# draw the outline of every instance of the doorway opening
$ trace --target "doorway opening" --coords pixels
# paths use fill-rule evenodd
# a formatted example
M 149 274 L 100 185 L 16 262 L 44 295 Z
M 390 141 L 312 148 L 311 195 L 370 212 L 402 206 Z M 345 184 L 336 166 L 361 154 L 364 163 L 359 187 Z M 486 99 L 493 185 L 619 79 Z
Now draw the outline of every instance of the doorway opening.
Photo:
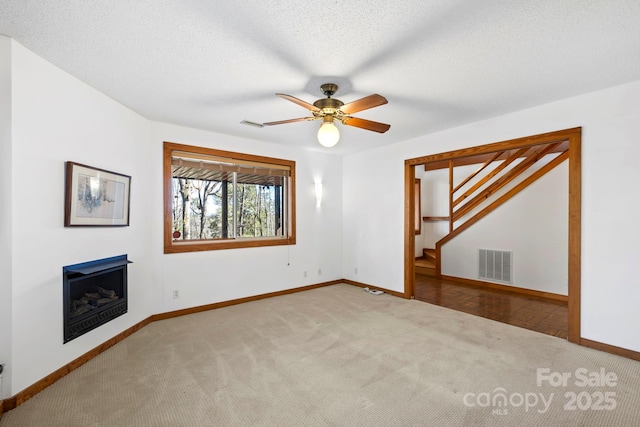
M 563 144 L 566 148 L 566 156 L 568 160 L 568 261 L 567 272 L 568 276 L 567 299 L 567 340 L 578 344 L 580 340 L 580 228 L 581 216 L 580 204 L 581 172 L 581 128 L 568 129 L 485 145 L 409 159 L 405 161 L 405 254 L 404 258 L 405 282 L 404 297 L 415 298 L 416 294 L 415 238 L 416 234 L 416 204 L 415 170 L 417 165 L 430 165 L 443 164 L 452 171 L 454 165 L 459 165 L 473 163 L 483 156 L 494 161 L 498 153 L 515 152 L 543 146 L 550 147 L 555 144 Z M 439 254 L 441 246 L 437 245 L 436 255 L 435 278 L 442 279 Z M 450 236 L 455 238 L 453 204 L 450 197 Z M 470 227 L 477 219 L 472 219 L 466 228 Z M 465 227 L 459 227 L 458 234 L 463 231 Z

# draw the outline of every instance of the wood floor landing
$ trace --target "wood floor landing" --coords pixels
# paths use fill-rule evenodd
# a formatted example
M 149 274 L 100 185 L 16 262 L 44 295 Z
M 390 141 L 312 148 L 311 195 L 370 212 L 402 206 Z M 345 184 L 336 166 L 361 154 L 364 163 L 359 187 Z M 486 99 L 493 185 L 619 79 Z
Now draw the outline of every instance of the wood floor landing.
M 478 286 L 457 283 L 421 274 L 416 274 L 416 281 L 415 298 L 421 301 L 460 311 L 531 330 L 558 337 L 567 338 L 568 312 L 567 303 L 553 300 L 506 291 L 489 289 Z

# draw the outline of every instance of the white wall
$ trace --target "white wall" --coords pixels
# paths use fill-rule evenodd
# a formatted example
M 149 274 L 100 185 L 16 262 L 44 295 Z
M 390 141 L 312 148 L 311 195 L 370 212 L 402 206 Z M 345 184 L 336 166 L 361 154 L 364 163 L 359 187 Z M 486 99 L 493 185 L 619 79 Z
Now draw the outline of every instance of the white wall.
M 579 126 L 583 126 L 582 225 L 582 337 L 640 352 L 640 336 L 633 329 L 640 321 L 640 313 L 637 309 L 640 293 L 635 266 L 640 258 L 640 228 L 635 225 L 640 214 L 640 206 L 628 195 L 637 193 L 635 185 L 640 178 L 640 170 L 637 166 L 640 155 L 640 146 L 637 142 L 636 123 L 640 122 L 640 81 L 633 83 L 565 100 L 417 138 L 391 146 L 346 156 L 344 160 L 344 232 L 343 245 L 345 278 L 357 280 L 401 292 L 403 288 L 403 258 L 404 160 L 421 156 Z M 354 263 L 358 263 L 359 275 L 353 273 Z
M 421 216 L 440 216 L 449 217 L 449 212 L 448 202 L 449 200 L 449 169 L 444 169 L 436 170 L 425 173 L 422 165 L 416 166 L 416 177 L 421 178 Z M 422 248 L 426 248 L 435 249 L 435 243 L 449 233 L 449 225 L 448 221 L 422 221 L 422 232 L 420 236 L 416 236 L 416 256 L 422 256 Z
M 478 278 L 478 249 L 493 249 L 513 252 L 513 281 L 507 285 L 552 293 L 567 295 L 568 285 L 568 163 L 565 161 L 513 198 L 442 247 L 441 256 L 442 274 L 474 280 L 493 281 Z M 422 215 L 435 216 L 448 216 L 449 202 L 449 169 L 426 171 L 421 166 L 416 168 L 416 177 L 421 178 L 422 201 Z M 423 222 L 422 233 L 416 237 L 416 256 L 420 256 L 423 248 L 435 248 L 435 243 L 448 234 L 448 222 L 444 221 Z M 478 164 L 454 168 L 454 187 L 477 170 Z M 515 180 L 487 201 L 493 201 L 522 180 L 524 176 Z M 461 189 L 459 195 L 485 175 L 481 174 Z M 481 205 L 467 217 L 485 206 Z
M 148 243 L 151 229 L 146 217 L 151 200 L 146 191 L 152 184 L 149 163 L 144 161 L 149 151 L 150 126 L 147 120 L 62 71 L 13 41 L 12 64 L 13 113 L 12 161 L 13 193 L 12 201 L 13 235 L 11 250 L 13 261 L 12 290 L 12 393 L 16 393 L 153 313 L 148 297 L 152 292 L 152 278 Z M 129 266 L 129 313 L 67 344 L 62 345 L 62 266 L 126 253 L 134 263 Z M 74 161 L 132 176 L 131 191 L 131 227 L 88 227 L 67 228 L 63 227 L 64 211 L 64 161 Z
M 0 35 L 0 364 L 8 364 L 11 359 L 11 306 L 12 290 L 11 286 L 12 270 L 11 243 L 11 227 L 12 223 L 11 210 L 12 202 L 11 127 L 11 41 L 8 37 Z M 0 399 L 9 396 L 11 377 L 10 365 L 8 365 L 0 381 Z
M 150 125 L 147 120 L 54 66 L 17 43 L 12 41 L 13 132 L 11 160 L 12 190 L 12 319 L 11 395 L 16 393 L 152 314 L 153 308 L 147 299 L 153 288 L 148 240 L 152 231 L 147 218 L 152 201 L 147 191 L 153 184 L 150 167 L 146 159 L 150 150 Z M 109 323 L 63 345 L 62 290 L 62 266 L 126 253 L 134 263 L 129 266 L 129 312 Z M 65 161 L 74 161 L 132 176 L 130 227 L 68 228 L 63 227 Z
M 344 215 L 342 244 L 343 258 L 343 277 L 352 280 L 404 293 L 403 267 L 404 263 L 404 160 L 399 157 L 396 146 L 389 146 L 355 155 L 346 156 L 343 161 L 344 166 L 343 197 Z
M 162 271 L 159 288 L 163 291 L 158 311 L 168 311 L 278 291 L 342 278 L 342 255 L 340 249 L 342 230 L 342 161 L 340 157 L 273 144 L 159 123 L 153 125 L 153 147 L 149 156 L 157 182 L 153 189 L 154 207 L 152 214 L 154 231 L 151 248 L 154 255 L 154 262 Z M 162 141 L 167 141 L 291 160 L 296 161 L 296 208 L 297 226 L 296 245 L 223 250 L 181 254 L 163 254 L 162 227 Z M 314 182 L 317 178 L 323 182 L 323 199 L 320 208 L 316 207 Z M 179 299 L 173 299 L 171 292 L 175 289 L 179 290 Z
M 478 280 L 478 249 L 490 249 L 513 252 L 513 282 L 510 286 L 567 295 L 568 289 L 568 165 L 566 160 L 504 204 L 442 247 L 442 274 L 457 277 Z
M 0 207 L 0 218 L 9 220 L 9 225 L 0 224 L 2 268 L 12 260 L 7 276 L 12 272 L 12 280 L 0 285 L 0 295 L 10 297 L 1 303 L 3 327 L 0 333 L 0 358 L 9 353 L 4 396 L 14 395 L 64 365 L 153 314 L 293 288 L 342 278 L 342 254 L 339 246 L 342 233 L 342 159 L 335 156 L 152 122 L 126 108 L 34 54 L 16 42 L 0 39 L 0 56 L 10 58 L 11 70 L 0 68 L 0 90 L 3 96 L 10 86 L 13 98 L 12 109 L 8 111 L 7 104 L 0 104 L 0 131 L 3 136 L 0 163 L 4 179 L 0 184 L 0 196 L 11 196 L 11 203 Z M 163 255 L 162 141 L 170 141 L 288 159 L 296 161 L 297 242 L 295 246 L 239 249 Z M 134 263 L 129 265 L 129 313 L 63 345 L 62 294 L 62 266 L 125 253 Z M 64 161 L 73 161 L 132 176 L 130 227 L 64 228 Z M 316 207 L 314 181 L 321 179 L 325 187 L 322 206 Z M 7 127 L 14 129 L 9 144 L 5 144 Z M 180 299 L 172 299 L 172 289 L 180 290 Z

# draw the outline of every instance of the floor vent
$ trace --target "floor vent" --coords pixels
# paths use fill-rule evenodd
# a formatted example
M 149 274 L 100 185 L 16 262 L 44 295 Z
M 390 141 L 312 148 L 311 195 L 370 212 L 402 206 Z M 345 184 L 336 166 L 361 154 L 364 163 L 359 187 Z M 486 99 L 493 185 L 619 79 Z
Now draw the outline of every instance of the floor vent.
M 486 279 L 508 283 L 512 283 L 512 263 L 513 253 L 509 251 L 503 251 L 484 249 L 479 249 L 478 264 L 478 275 L 480 279 Z

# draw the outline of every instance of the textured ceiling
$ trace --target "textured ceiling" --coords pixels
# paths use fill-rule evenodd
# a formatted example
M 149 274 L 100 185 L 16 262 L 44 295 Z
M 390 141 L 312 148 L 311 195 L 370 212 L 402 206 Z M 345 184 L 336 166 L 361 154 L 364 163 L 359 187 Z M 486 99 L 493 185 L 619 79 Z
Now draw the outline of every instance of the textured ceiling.
M 420 135 L 640 79 L 640 0 L 495 0 L 491 1 L 417 0 L 328 0 L 324 2 L 248 0 L 231 1 L 187 0 L 0 0 L 0 31 L 46 59 L 149 119 L 289 145 L 344 154 L 389 144 Z M 331 81 L 341 86 L 335 96 L 346 103 L 376 92 L 388 98 L 389 104 L 353 114 L 358 117 L 392 124 L 385 135 L 340 125 L 341 142 L 332 149 L 321 148 L 314 137 L 320 122 L 302 122 L 262 128 L 243 125 L 240 121 L 266 122 L 308 116 L 306 109 L 273 95 L 277 92 L 289 94 L 311 103 L 322 96 L 319 85 Z

